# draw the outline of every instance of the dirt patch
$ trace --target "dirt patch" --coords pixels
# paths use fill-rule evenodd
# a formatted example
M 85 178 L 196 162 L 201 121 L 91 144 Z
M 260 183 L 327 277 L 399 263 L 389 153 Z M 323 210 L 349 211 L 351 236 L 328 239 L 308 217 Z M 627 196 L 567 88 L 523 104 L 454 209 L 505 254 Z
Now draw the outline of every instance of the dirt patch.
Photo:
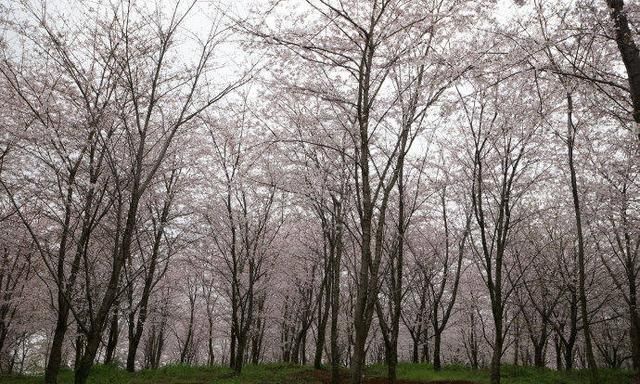
M 395 384 L 477 384 L 476 382 L 460 380 L 448 380 L 426 381 L 404 380 L 397 380 Z M 324 384 L 329 384 L 331 381 L 331 375 L 329 371 L 321 370 L 315 370 L 309 373 L 317 382 Z M 388 384 L 387 378 L 381 377 L 365 377 L 362 384 Z M 350 378 L 348 372 L 341 372 L 340 377 L 340 384 L 348 384 Z

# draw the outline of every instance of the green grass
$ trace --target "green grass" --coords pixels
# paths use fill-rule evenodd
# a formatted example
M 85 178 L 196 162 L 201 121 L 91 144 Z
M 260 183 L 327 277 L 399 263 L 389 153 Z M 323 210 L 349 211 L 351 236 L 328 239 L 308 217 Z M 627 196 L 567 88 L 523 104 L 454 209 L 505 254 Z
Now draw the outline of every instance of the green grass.
M 307 384 L 318 383 L 310 367 L 280 364 L 266 364 L 257 366 L 247 365 L 240 376 L 235 376 L 230 369 L 223 367 L 194 367 L 175 365 L 168 366 L 155 370 L 144 370 L 133 374 L 113 366 L 98 365 L 92 369 L 89 384 Z M 547 369 L 539 369 L 527 367 L 504 366 L 502 370 L 502 384 L 580 384 L 588 382 L 586 371 L 560 372 Z M 429 364 L 413 364 L 403 363 L 398 366 L 398 378 L 417 381 L 450 380 L 466 380 L 484 384 L 489 382 L 488 370 L 483 369 L 474 371 L 462 366 L 448 366 L 436 373 Z M 624 384 L 631 382 L 631 372 L 623 370 L 600 370 L 601 384 Z M 0 384 L 40 384 L 43 378 L 37 376 L 0 376 Z M 372 365 L 367 370 L 367 376 L 385 377 L 387 368 L 383 365 Z M 59 384 L 73 384 L 73 371 L 64 369 L 59 376 Z
M 88 382 L 92 384 L 292 384 L 300 382 L 299 378 L 307 375 L 311 368 L 291 365 L 277 364 L 266 364 L 257 366 L 247 365 L 240 376 L 234 375 L 231 369 L 224 367 L 196 367 L 176 365 L 169 365 L 156 370 L 144 370 L 134 373 L 130 373 L 113 366 L 96 365 L 92 370 Z M 0 376 L 0 384 L 38 384 L 42 383 L 42 378 L 37 376 Z M 73 384 L 73 371 L 67 369 L 60 372 L 58 384 Z
M 474 371 L 465 367 L 452 365 L 445 367 L 439 372 L 434 371 L 430 364 L 421 364 L 399 363 L 397 371 L 397 375 L 399 379 L 423 381 L 448 380 L 460 380 L 477 381 L 482 383 L 484 378 L 488 378 L 488 374 L 483 371 Z M 386 376 L 387 369 L 385 365 L 376 365 L 368 367 L 367 374 L 373 376 Z
M 504 365 L 501 371 L 501 384 L 583 384 L 588 382 L 588 372 L 584 370 L 575 370 L 571 372 L 560 372 L 549 369 Z M 466 367 L 453 365 L 445 367 L 439 372 L 434 371 L 430 364 L 417 364 L 401 363 L 398 367 L 397 374 L 400 379 L 423 381 L 448 380 L 464 380 L 477 382 L 482 384 L 489 383 L 489 373 L 487 369 L 472 370 Z M 619 370 L 601 369 L 600 374 L 601 384 L 625 384 L 631 382 L 631 371 Z M 368 368 L 368 374 L 374 376 L 386 376 L 386 365 L 375 365 Z

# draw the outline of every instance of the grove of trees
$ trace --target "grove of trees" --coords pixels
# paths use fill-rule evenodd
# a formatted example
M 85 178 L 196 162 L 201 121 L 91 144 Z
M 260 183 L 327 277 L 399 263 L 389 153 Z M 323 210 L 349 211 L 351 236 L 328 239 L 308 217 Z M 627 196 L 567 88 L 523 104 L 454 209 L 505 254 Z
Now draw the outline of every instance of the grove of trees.
M 95 364 L 118 364 L 130 372 L 169 364 L 226 365 L 239 374 L 247 363 L 281 362 L 328 367 L 336 384 L 342 367 L 350 369 L 350 383 L 360 384 L 367 364 L 384 363 L 390 383 L 394 383 L 399 361 L 430 362 L 436 371 L 451 363 L 490 368 L 492 384 L 499 384 L 504 363 L 567 370 L 588 368 L 591 382 L 597 384 L 600 368 L 629 368 L 640 377 L 640 80 L 640 3 L 620 0 L 388 0 L 124 1 L 8 0 L 0 5 L 0 373 L 40 373 L 46 384 L 55 384 L 61 368 L 73 368 L 75 383 L 85 384 Z

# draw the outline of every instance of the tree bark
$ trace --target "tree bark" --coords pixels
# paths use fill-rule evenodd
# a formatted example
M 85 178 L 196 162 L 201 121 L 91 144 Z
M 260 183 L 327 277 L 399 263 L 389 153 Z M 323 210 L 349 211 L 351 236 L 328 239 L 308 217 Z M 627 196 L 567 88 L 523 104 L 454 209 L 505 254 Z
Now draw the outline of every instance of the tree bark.
M 319 304 L 322 303 L 322 305 L 318 305 L 318 311 L 317 330 L 315 351 L 314 358 L 314 369 L 320 369 L 322 365 L 322 359 L 326 336 L 326 328 L 330 311 L 331 294 L 330 285 L 330 268 L 331 260 L 327 260 L 325 263 L 323 284 L 320 297 L 324 299 L 324 303 L 319 298 Z
M 556 370 L 560 372 L 563 368 L 562 359 L 562 345 L 559 339 L 558 335 L 557 334 L 554 338 L 555 355 L 556 365 Z
M 343 249 L 343 244 L 342 240 L 343 234 L 342 207 L 342 201 L 334 198 L 333 202 L 335 209 L 336 230 L 335 241 L 335 250 L 331 262 L 331 282 L 330 286 L 331 292 L 331 318 L 330 341 L 331 367 L 331 384 L 339 384 L 339 373 L 340 357 L 338 345 L 339 330 L 338 329 L 340 302 L 341 261 Z
M 595 358 L 593 351 L 590 329 L 590 324 L 588 315 L 585 282 L 585 259 L 584 240 L 581 217 L 581 211 L 576 172 L 574 161 L 574 151 L 576 132 L 572 117 L 573 113 L 573 102 L 571 93 L 567 93 L 567 124 L 568 132 L 567 143 L 571 188 L 574 208 L 578 246 L 578 273 L 579 281 L 578 292 L 585 345 L 585 353 L 590 373 L 590 383 L 595 384 L 599 383 L 598 374 Z
M 501 316 L 494 316 L 495 328 L 494 345 L 490 368 L 490 380 L 491 384 L 500 384 L 501 378 L 501 361 L 503 346 L 503 333 L 502 335 L 503 327 L 503 322 Z
M 45 384 L 57 384 L 57 378 L 60 368 L 62 360 L 62 350 L 64 342 L 64 338 L 67 330 L 68 313 L 68 309 L 64 310 L 63 311 L 59 305 L 57 316 L 56 326 L 52 340 L 51 348 L 48 355 L 47 365 L 46 366 L 44 380 Z
M 442 367 L 440 358 L 441 350 L 441 333 L 436 331 L 434 335 L 434 339 L 433 360 L 433 364 L 434 370 L 439 371 L 440 371 Z
M 615 40 L 623 62 L 627 72 L 628 78 L 629 88 L 633 110 L 633 118 L 636 123 L 640 124 L 640 56 L 639 51 L 634 41 L 634 35 L 629 26 L 626 12 L 624 8 L 624 0 L 606 0 L 607 4 L 610 9 L 610 15 L 614 25 Z M 636 133 L 640 139 L 640 131 L 636 130 Z
M 111 364 L 114 359 L 115 349 L 116 349 L 119 336 L 118 303 L 114 304 L 114 311 L 112 315 L 112 319 L 110 324 L 108 341 L 106 346 L 104 364 Z

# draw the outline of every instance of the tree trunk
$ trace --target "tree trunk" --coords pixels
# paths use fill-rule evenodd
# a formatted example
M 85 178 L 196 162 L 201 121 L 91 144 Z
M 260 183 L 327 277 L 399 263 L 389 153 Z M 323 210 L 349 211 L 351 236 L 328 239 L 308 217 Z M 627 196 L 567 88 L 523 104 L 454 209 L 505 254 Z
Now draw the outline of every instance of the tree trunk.
M 490 380 L 491 384 L 500 384 L 501 374 L 501 358 L 503 345 L 502 328 L 502 320 L 498 319 L 496 322 L 496 333 L 494 341 L 494 348 L 491 362 L 490 371 Z
M 84 350 L 84 340 L 83 335 L 79 334 L 76 336 L 75 345 L 75 355 L 74 364 L 77 366 L 83 354 Z
M 263 318 L 257 327 L 257 334 L 253 337 L 252 342 L 252 353 L 251 351 L 252 359 L 252 363 L 255 365 L 259 364 L 261 360 L 262 348 L 265 330 L 265 321 Z
M 320 369 L 322 364 L 322 358 L 326 335 L 326 327 L 328 320 L 330 308 L 331 296 L 329 285 L 330 274 L 329 272 L 331 260 L 329 260 L 325 268 L 324 295 L 324 305 L 318 307 L 318 318 L 317 331 L 316 344 L 314 358 L 314 369 Z
M 575 166 L 574 163 L 574 149 L 576 134 L 576 130 L 572 120 L 573 104 L 571 93 L 567 93 L 567 123 L 568 131 L 567 144 L 572 196 L 573 198 L 577 237 L 578 239 L 578 264 L 579 284 L 578 291 L 585 343 L 585 355 L 590 373 L 590 380 L 592 384 L 597 384 L 599 380 L 595 358 L 593 351 L 587 305 L 585 282 L 585 260 L 584 239 L 581 220 L 581 211 Z
M 539 343 L 534 344 L 534 366 L 538 368 L 544 368 L 546 364 L 545 363 L 545 357 L 544 355 L 545 343 L 543 342 Z
M 118 311 L 117 309 L 118 305 L 117 302 L 114 306 L 115 308 L 110 325 L 108 340 L 106 347 L 104 363 L 106 364 L 110 364 L 113 362 L 115 351 L 117 344 L 119 336 L 119 330 Z
M 56 384 L 58 375 L 62 361 L 62 351 L 64 342 L 64 338 L 67 330 L 68 312 L 68 308 L 64 310 L 59 306 L 58 312 L 58 316 L 50 350 L 49 352 L 47 364 L 45 372 L 44 381 L 45 384 Z
M 190 297 L 190 312 L 189 323 L 188 325 L 186 339 L 182 348 L 180 356 L 180 364 L 191 363 L 190 355 L 192 346 L 191 347 L 193 336 L 194 313 L 195 311 L 195 297 Z
M 241 335 L 238 340 L 236 353 L 234 367 L 234 371 L 238 374 L 240 373 L 243 367 L 244 363 L 244 347 L 245 343 L 243 339 L 245 337 Z
M 355 334 L 356 332 L 353 348 L 351 370 L 351 384 L 358 384 L 362 383 L 362 379 L 365 365 L 366 354 L 365 347 L 366 337 L 364 327 L 364 325 L 360 324 L 356 327 Z
M 398 359 L 397 348 L 390 348 L 388 352 L 387 361 L 387 367 L 388 383 L 392 384 L 396 383 L 397 377 L 397 371 Z
M 300 360 L 302 365 L 306 365 L 307 363 L 306 345 L 307 335 L 307 331 L 305 331 L 302 338 L 301 343 L 300 352 L 301 350 L 301 356 Z
M 565 366 L 567 371 L 571 371 L 573 369 L 574 361 L 574 350 L 573 345 L 569 345 L 571 346 L 565 346 Z
M 513 363 L 514 367 L 519 365 L 520 356 L 520 328 L 518 319 L 518 315 L 516 315 L 516 317 L 513 322 L 514 323 L 513 327 L 515 332 L 514 339 L 514 359 Z
M 422 347 L 421 356 L 421 362 L 424 363 L 429 363 L 430 361 L 429 339 L 429 328 L 425 325 L 423 328 L 423 330 L 421 338 Z
M 629 294 L 630 328 L 630 341 L 631 345 L 633 370 L 635 370 L 640 382 L 640 316 L 638 312 L 636 284 L 636 278 L 632 275 L 633 267 L 628 269 L 629 271 Z
M 575 288 L 571 290 L 570 313 L 570 324 L 569 322 L 570 330 L 570 334 L 568 340 L 562 340 L 563 342 L 565 357 L 565 369 L 568 371 L 572 370 L 574 365 L 574 349 L 577 338 L 578 332 L 578 301 L 577 294 Z
M 80 361 L 76 364 L 75 371 L 74 380 L 74 384 L 86 384 L 90 371 L 93 365 L 95 356 L 100 345 L 100 337 L 95 337 L 96 333 L 101 334 L 101 332 L 90 332 L 90 337 L 87 337 L 87 341 L 85 346 L 85 350 Z
M 440 354 L 441 356 L 441 332 L 437 331 L 436 331 L 434 335 L 434 339 L 433 360 L 433 364 L 434 370 L 439 371 L 442 369 Z
M 135 372 L 135 361 L 137 348 L 140 338 L 138 334 L 135 329 L 135 311 L 130 311 L 128 318 L 128 345 L 126 365 L 126 370 L 129 372 Z
M 292 362 L 296 364 L 300 364 L 301 360 L 301 348 L 304 332 L 304 330 L 301 330 L 298 335 L 294 338 L 293 342 L 293 346 L 292 350 L 291 355 Z
M 610 10 L 611 19 L 614 23 L 615 40 L 617 44 L 623 62 L 627 71 L 631 100 L 633 107 L 633 118 L 636 123 L 640 123 L 640 56 L 639 51 L 634 41 L 634 34 L 630 29 L 625 9 L 623 0 L 606 0 Z M 640 131 L 635 133 L 640 135 Z
M 159 368 L 159 365 L 162 354 L 165 339 L 164 338 L 165 325 L 165 321 L 164 319 L 157 337 L 156 347 L 154 351 L 152 366 L 155 369 Z
M 207 345 L 208 349 L 207 362 L 208 366 L 213 366 L 215 362 L 214 356 L 213 341 L 213 320 L 210 315 L 208 318 L 208 334 Z
M 560 341 L 558 336 L 556 335 L 554 338 L 555 355 L 556 363 L 556 370 L 560 372 L 563 368 L 562 359 L 562 345 Z
M 135 367 L 136 357 L 137 351 L 142 334 L 142 328 L 140 331 L 136 331 L 133 335 L 130 336 L 128 343 L 128 350 L 127 355 L 126 370 L 129 372 L 135 372 Z
M 231 369 L 235 369 L 236 350 L 237 338 L 236 327 L 234 323 L 232 321 L 231 332 L 230 342 L 229 357 L 229 366 Z M 235 311 L 235 308 L 233 308 L 231 312 Z M 233 305 L 233 303 L 231 307 L 236 307 Z
M 339 332 L 338 327 L 340 303 L 341 260 L 343 247 L 342 240 L 343 229 L 342 216 L 342 209 L 341 202 L 333 198 L 333 203 L 335 208 L 336 220 L 335 252 L 331 261 L 331 281 L 330 285 L 331 293 L 331 319 L 330 342 L 331 364 L 331 384 L 339 384 L 339 373 L 340 357 L 338 343 Z

